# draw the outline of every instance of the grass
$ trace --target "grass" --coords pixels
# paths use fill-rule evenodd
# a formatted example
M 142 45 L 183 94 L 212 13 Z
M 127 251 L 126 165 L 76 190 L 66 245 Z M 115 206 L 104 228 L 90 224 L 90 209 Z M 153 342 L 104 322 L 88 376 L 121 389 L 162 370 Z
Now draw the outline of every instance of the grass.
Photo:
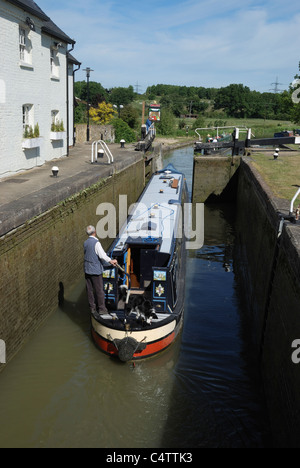
M 293 145 L 292 149 L 298 151 L 290 152 L 285 152 L 281 151 L 279 158 L 275 161 L 273 155 L 273 151 L 262 153 L 254 153 L 252 156 L 253 163 L 273 192 L 276 197 L 291 200 L 295 194 L 300 184 L 300 153 L 298 145 Z M 283 120 L 253 119 L 239 119 L 221 116 L 216 113 L 209 117 L 205 116 L 205 126 L 215 126 L 215 122 L 219 120 L 223 121 L 225 126 L 247 127 L 252 129 L 253 138 L 264 138 L 273 137 L 274 133 L 286 130 L 293 130 L 296 126 L 292 122 Z M 177 128 L 169 135 L 162 137 L 167 140 L 174 138 L 178 140 L 185 140 L 197 138 L 193 127 L 195 120 L 186 118 L 184 124 L 189 126 L 188 136 L 185 129 L 180 130 Z M 207 131 L 202 133 L 204 138 L 207 134 Z M 137 106 L 141 107 L 142 98 Z M 181 119 L 176 119 L 178 124 Z M 158 139 L 161 136 L 157 135 Z M 213 134 L 213 132 L 208 133 Z
M 251 156 L 254 166 L 260 173 L 273 192 L 276 197 L 291 200 L 300 186 L 300 151 L 294 152 L 285 152 L 281 151 L 278 159 L 274 161 L 273 152 L 255 153 Z
M 215 117 L 205 117 L 205 126 L 215 126 L 215 121 L 220 120 L 224 122 L 224 126 L 240 127 L 244 127 L 251 128 L 254 138 L 264 138 L 273 137 L 274 133 L 279 132 L 283 130 L 292 130 L 296 127 L 292 122 L 283 120 L 279 121 L 278 120 L 252 119 L 239 119 L 227 117 L 218 118 L 217 116 Z M 192 119 L 186 119 L 187 123 L 191 128 L 195 121 Z

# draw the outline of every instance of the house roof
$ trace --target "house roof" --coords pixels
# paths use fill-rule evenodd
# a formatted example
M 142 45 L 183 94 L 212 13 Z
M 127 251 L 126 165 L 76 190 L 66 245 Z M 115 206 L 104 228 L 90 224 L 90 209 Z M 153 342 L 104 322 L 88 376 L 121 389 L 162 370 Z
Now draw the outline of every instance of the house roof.
M 45 26 L 42 26 L 42 31 L 46 34 L 53 36 L 61 40 L 70 44 L 75 44 L 75 40 L 72 39 L 63 32 L 50 18 L 49 21 L 45 22 Z
M 6 0 L 10 3 L 20 8 L 34 16 L 42 20 L 44 23 L 42 27 L 42 31 L 46 34 L 48 34 L 54 37 L 70 44 L 75 44 L 75 41 L 72 39 L 59 28 L 43 11 L 33 0 Z
M 69 62 L 74 64 L 77 65 L 81 65 L 81 61 L 80 63 L 74 56 L 69 53 L 68 56 L 68 60 Z
M 32 14 L 41 19 L 45 21 L 49 21 L 49 18 L 38 6 L 33 0 L 6 0 L 10 3 L 11 3 L 27 12 Z

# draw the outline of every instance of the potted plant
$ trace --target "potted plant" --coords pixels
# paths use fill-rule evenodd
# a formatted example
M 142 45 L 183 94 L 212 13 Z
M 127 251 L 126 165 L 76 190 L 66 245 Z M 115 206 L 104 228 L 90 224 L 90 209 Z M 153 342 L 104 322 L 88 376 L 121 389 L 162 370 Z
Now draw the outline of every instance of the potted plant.
M 36 148 L 40 146 L 41 146 L 42 139 L 40 136 L 39 124 L 38 123 L 33 127 L 29 125 L 26 125 L 24 130 L 22 146 L 23 149 L 29 149 Z
M 59 121 L 53 121 L 51 126 L 50 139 L 53 140 L 62 140 L 66 138 L 66 132 L 64 126 L 63 120 Z

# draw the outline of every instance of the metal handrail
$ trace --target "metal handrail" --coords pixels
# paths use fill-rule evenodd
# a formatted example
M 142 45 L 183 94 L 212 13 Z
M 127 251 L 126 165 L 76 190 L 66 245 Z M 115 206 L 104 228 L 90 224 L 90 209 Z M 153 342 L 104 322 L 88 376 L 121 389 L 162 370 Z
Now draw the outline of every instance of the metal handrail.
M 300 186 L 296 193 L 291 202 L 290 207 L 290 216 L 292 216 L 294 212 L 294 203 L 300 193 Z
M 114 162 L 114 159 L 112 154 L 109 148 L 106 143 L 102 140 L 98 140 L 93 142 L 92 147 L 91 159 L 91 163 L 97 162 L 98 156 L 98 145 L 99 143 L 102 149 L 103 149 L 104 153 L 108 159 L 108 163 L 111 164 Z
M 145 141 L 150 139 L 154 136 L 156 135 L 156 130 L 155 125 L 153 122 L 152 124 L 149 128 L 148 132 L 145 138 Z
M 108 146 L 105 141 L 101 140 L 99 141 L 101 146 L 104 151 L 104 152 L 108 158 L 109 162 L 109 163 L 113 163 L 114 161 L 113 155 L 110 150 Z M 110 160 L 109 158 L 110 156 Z
M 222 129 L 233 129 L 238 128 L 235 126 L 225 126 L 221 127 L 213 127 L 197 128 L 195 131 L 195 132 L 201 140 L 201 136 L 198 132 L 198 131 L 207 130 L 217 130 L 217 138 L 219 135 L 219 130 Z M 242 131 L 247 132 L 249 129 L 247 127 L 241 126 L 243 127 L 238 127 L 240 131 Z

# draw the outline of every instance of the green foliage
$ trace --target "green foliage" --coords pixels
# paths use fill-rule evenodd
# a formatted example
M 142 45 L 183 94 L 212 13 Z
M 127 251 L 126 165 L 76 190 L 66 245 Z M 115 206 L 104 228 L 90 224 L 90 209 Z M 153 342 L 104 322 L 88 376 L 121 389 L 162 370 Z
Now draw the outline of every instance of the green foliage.
M 109 103 L 116 106 L 119 111 L 119 117 L 121 112 L 121 106 L 126 106 L 134 101 L 135 95 L 133 86 L 129 86 L 128 88 L 119 87 L 108 90 L 104 88 L 101 84 L 90 80 L 89 85 L 89 102 L 92 108 L 97 108 L 102 102 Z M 74 84 L 74 91 L 76 98 L 80 99 L 83 102 L 79 102 L 75 108 L 75 123 L 87 123 L 87 112 L 88 90 L 86 81 L 79 81 Z
M 182 115 L 197 114 L 206 112 L 209 108 L 210 102 L 216 94 L 217 90 L 213 88 L 195 87 L 168 85 L 159 84 L 154 86 L 148 87 L 146 94 L 148 100 L 153 101 L 159 97 L 160 104 L 164 107 L 166 107 L 172 111 L 176 118 Z
M 127 123 L 129 127 L 133 129 L 137 129 L 139 124 L 139 113 L 137 109 L 133 106 L 129 104 L 122 109 L 120 113 L 120 117 Z
M 54 132 L 63 132 L 65 131 L 64 126 L 63 120 L 59 121 L 60 120 L 56 120 L 52 122 L 51 127 L 51 131 Z
M 74 117 L 75 123 L 87 123 L 87 106 L 84 104 L 80 104 L 75 107 Z
M 299 104 L 295 104 L 292 111 L 292 120 L 294 124 L 300 125 L 300 102 Z
M 127 142 L 125 143 L 131 143 L 136 141 L 136 133 L 130 128 L 128 124 L 121 119 L 117 118 L 112 121 L 112 125 L 114 126 L 115 130 L 115 136 L 116 142 L 120 142 L 122 138 L 123 139 Z
M 185 135 L 188 127 L 192 129 L 210 126 L 223 126 L 230 125 L 231 118 L 234 125 L 239 121 L 244 125 L 246 119 L 256 119 L 260 121 L 256 136 L 265 135 L 267 130 L 268 136 L 281 129 L 282 125 L 277 128 L 279 122 L 293 122 L 300 125 L 300 104 L 294 104 L 292 100 L 293 89 L 278 93 L 252 91 L 249 87 L 239 84 L 233 84 L 219 89 L 191 86 L 182 86 L 159 84 L 148 87 L 144 96 L 135 101 L 137 96 L 132 86 L 125 88 L 120 87 L 108 89 L 104 89 L 100 83 L 90 82 L 90 102 L 93 107 L 97 108 L 100 102 L 111 103 L 118 111 L 118 119 L 114 119 L 117 141 L 123 138 L 128 142 L 137 139 L 133 129 L 139 133 L 142 113 L 141 99 L 146 101 L 146 107 L 155 101 L 161 104 L 161 121 L 156 124 L 157 133 L 162 136 L 173 135 Z M 85 81 L 75 83 L 75 95 L 83 101 L 75 109 L 75 123 L 87 123 L 87 85 Z M 189 119 L 189 115 L 193 115 L 193 119 Z
M 27 139 L 38 138 L 40 135 L 39 124 L 37 123 L 34 127 L 34 129 L 32 126 L 26 125 L 24 131 L 23 138 Z
M 132 86 L 127 87 L 129 88 L 125 88 L 119 87 L 111 89 L 109 93 L 109 102 L 114 105 L 115 105 L 119 108 L 121 106 L 125 106 L 132 102 L 134 100 L 135 96 L 134 90 Z
M 299 103 L 293 101 L 292 116 L 292 120 L 295 124 L 300 125 L 300 102 L 297 102 Z M 295 84 L 295 89 L 292 85 L 290 88 L 290 92 L 292 93 L 293 97 L 297 101 L 299 100 L 300 94 L 300 86 L 299 81 L 300 77 L 297 73 L 294 78 L 296 79 L 294 80 L 298 80 L 296 86 Z M 299 63 L 299 72 L 300 70 L 300 61 Z
M 285 91 L 281 94 L 269 93 L 261 93 L 256 91 L 252 91 L 241 84 L 232 84 L 219 90 L 215 98 L 214 107 L 216 109 L 222 109 L 226 112 L 227 116 L 239 118 L 251 118 L 286 119 L 291 119 L 292 103 L 290 91 Z
M 36 125 L 34 127 L 34 138 L 38 138 L 40 136 L 40 132 L 39 125 L 37 122 Z
M 199 116 L 193 123 L 193 124 L 192 128 L 194 129 L 199 128 L 203 128 L 207 126 L 208 126 L 205 122 L 205 120 L 203 116 Z
M 109 91 L 104 88 L 101 84 L 90 80 L 89 85 L 89 101 L 92 107 L 97 107 L 99 103 L 103 102 L 108 100 Z M 74 92 L 76 97 L 86 102 L 87 102 L 88 98 L 88 90 L 86 81 L 82 81 L 78 82 L 75 82 L 74 87 Z
M 168 109 L 162 109 L 161 116 L 161 121 L 155 124 L 156 125 L 157 133 L 160 135 L 164 136 L 171 135 L 174 133 L 176 125 L 176 120 L 172 111 Z
M 192 114 L 206 117 L 226 119 L 227 117 L 242 118 L 257 118 L 285 120 L 290 120 L 294 109 L 291 97 L 291 91 L 285 91 L 279 94 L 271 93 L 262 93 L 255 91 L 251 91 L 248 87 L 241 84 L 233 84 L 219 89 L 213 88 L 193 87 L 166 85 L 161 85 L 152 86 L 147 89 L 147 98 L 153 100 L 158 99 L 162 106 L 171 110 L 176 117 Z

